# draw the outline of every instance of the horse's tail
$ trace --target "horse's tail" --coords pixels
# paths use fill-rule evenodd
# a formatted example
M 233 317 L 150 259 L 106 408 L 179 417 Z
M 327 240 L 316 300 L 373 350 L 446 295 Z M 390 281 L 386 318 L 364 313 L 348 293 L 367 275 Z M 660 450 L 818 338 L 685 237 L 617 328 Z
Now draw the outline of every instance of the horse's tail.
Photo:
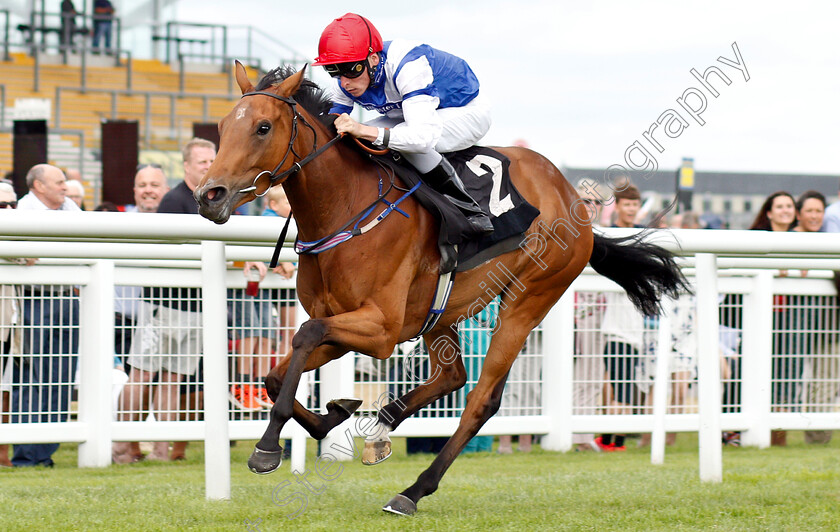
M 619 284 L 626 292 L 628 297 L 637 309 L 645 315 L 658 315 L 661 309 L 660 301 L 664 294 L 675 298 L 681 290 L 690 291 L 688 283 L 675 261 L 673 254 L 666 249 L 644 240 L 652 230 L 646 230 L 627 237 L 611 238 L 595 233 L 593 251 L 589 262 L 596 272 Z

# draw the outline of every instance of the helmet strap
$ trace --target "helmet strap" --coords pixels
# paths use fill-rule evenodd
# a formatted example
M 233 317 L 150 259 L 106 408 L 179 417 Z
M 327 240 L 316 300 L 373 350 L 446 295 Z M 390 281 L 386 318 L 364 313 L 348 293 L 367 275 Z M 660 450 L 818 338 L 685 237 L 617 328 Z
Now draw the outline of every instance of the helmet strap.
M 365 17 L 359 16 L 365 25 L 367 29 L 368 33 L 368 55 L 365 60 L 368 68 L 368 73 L 370 81 L 369 86 L 375 86 L 375 79 L 376 67 L 373 67 L 370 63 L 370 56 L 375 53 L 372 46 L 372 34 L 371 30 L 370 25 Z M 380 64 L 381 62 L 381 55 L 380 57 Z
M 370 55 L 373 55 L 373 53 L 368 56 L 365 60 L 368 68 L 368 73 L 370 81 L 369 87 L 375 87 L 376 85 L 375 80 L 377 68 L 381 65 L 382 59 L 378 52 L 374 52 L 379 56 L 380 62 L 375 66 L 371 65 L 370 59 Z

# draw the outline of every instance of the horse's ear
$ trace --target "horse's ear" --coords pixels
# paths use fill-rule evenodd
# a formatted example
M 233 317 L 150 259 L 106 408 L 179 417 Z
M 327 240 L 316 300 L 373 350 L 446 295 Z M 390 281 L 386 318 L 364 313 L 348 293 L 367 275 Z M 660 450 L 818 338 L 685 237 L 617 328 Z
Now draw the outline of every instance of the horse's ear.
M 281 95 L 288 97 L 294 95 L 299 88 L 304 78 L 305 72 L 308 65 L 304 65 L 304 67 L 299 71 L 286 79 L 277 87 L 276 92 Z
M 238 84 L 241 90 L 243 95 L 249 92 L 254 91 L 254 87 L 248 78 L 247 73 L 244 66 L 237 60 L 235 60 L 235 77 Z

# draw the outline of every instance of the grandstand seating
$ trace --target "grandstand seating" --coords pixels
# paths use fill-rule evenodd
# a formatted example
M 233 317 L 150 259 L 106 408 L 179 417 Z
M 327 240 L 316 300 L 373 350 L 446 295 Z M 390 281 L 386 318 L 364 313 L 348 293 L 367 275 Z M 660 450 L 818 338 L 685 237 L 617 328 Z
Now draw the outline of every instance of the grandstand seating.
M 99 191 L 101 130 L 101 120 L 112 118 L 139 121 L 141 150 L 177 151 L 180 144 L 192 135 L 192 123 L 205 121 L 203 98 L 194 95 L 211 95 L 206 104 L 206 121 L 216 122 L 229 111 L 236 100 L 238 92 L 228 94 L 229 77 L 226 73 L 188 72 L 183 79 L 185 97 L 167 95 L 180 93 L 180 75 L 176 68 L 155 60 L 133 60 L 131 68 L 131 94 L 124 94 L 127 87 L 127 68 L 113 66 L 113 58 L 89 56 L 85 87 L 96 91 L 82 92 L 82 70 L 78 65 L 78 56 L 67 64 L 58 64 L 57 56 L 44 56 L 39 66 L 39 90 L 34 92 L 35 62 L 32 57 L 22 53 L 13 53 L 10 61 L 0 61 L 1 82 L 5 87 L 6 120 L 0 132 L 0 170 L 12 169 L 12 138 L 9 132 L 13 116 L 12 110 L 17 98 L 43 98 L 51 100 L 50 130 L 55 129 L 58 121 L 61 130 L 83 131 L 85 146 L 79 146 L 80 136 L 70 134 L 51 134 L 49 141 L 50 162 L 64 167 L 77 167 L 81 148 L 85 161 L 84 175 L 89 205 L 99 203 L 94 191 Z M 148 92 L 168 94 L 164 95 L 149 95 L 150 123 L 146 124 L 146 101 Z M 113 104 L 111 94 L 99 89 L 121 91 Z M 57 108 L 56 101 L 56 87 L 62 87 Z

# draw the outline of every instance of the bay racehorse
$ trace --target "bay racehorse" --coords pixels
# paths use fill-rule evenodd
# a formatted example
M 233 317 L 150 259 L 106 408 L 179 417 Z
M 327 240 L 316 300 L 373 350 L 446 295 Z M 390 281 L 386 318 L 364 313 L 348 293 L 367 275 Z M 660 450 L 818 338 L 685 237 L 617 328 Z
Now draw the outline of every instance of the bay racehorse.
M 418 500 L 436 491 L 442 477 L 469 440 L 499 408 L 506 377 L 525 340 L 589 262 L 598 272 L 619 283 L 641 312 L 656 313 L 662 294 L 674 295 L 685 283 L 669 252 L 638 237 L 612 239 L 592 233 L 589 211 L 559 170 L 543 156 L 524 148 L 497 148 L 511 161 L 510 174 L 517 189 L 540 213 L 525 235 L 527 244 L 456 276 L 448 306 L 435 327 L 423 336 L 429 352 L 431 378 L 379 411 L 376 435 L 366 439 L 363 463 L 375 464 L 391 455 L 388 433 L 424 406 L 464 386 L 467 375 L 460 354 L 457 323 L 477 313 L 495 297 L 501 295 L 496 327 L 476 387 L 470 392 L 457 430 L 431 464 L 410 487 L 394 497 L 383 509 L 400 514 L 414 514 Z M 437 221 L 412 198 L 399 205 L 408 216 L 388 216 L 376 227 L 320 254 L 300 255 L 296 293 L 310 317 L 293 337 L 292 350 L 265 378 L 273 404 L 268 427 L 248 462 L 255 473 L 270 473 L 279 467 L 282 454 L 278 434 L 292 416 L 316 439 L 320 439 L 359 408 L 359 400 L 345 399 L 331 401 L 325 414 L 315 414 L 293 399 L 301 375 L 353 351 L 383 360 L 391 356 L 396 344 L 414 337 L 424 324 L 437 284 L 440 258 Z M 270 71 L 254 88 L 238 61 L 234 72 L 243 97 L 220 123 L 220 144 L 217 157 L 194 193 L 201 215 L 219 224 L 227 221 L 233 209 L 265 193 L 271 185 L 283 183 L 297 223 L 299 240 L 312 242 L 338 233 L 345 224 L 377 202 L 382 171 L 349 142 L 337 142 L 327 114 L 330 102 L 319 87 L 289 67 Z M 396 187 L 385 187 L 385 198 L 393 202 L 403 193 Z

